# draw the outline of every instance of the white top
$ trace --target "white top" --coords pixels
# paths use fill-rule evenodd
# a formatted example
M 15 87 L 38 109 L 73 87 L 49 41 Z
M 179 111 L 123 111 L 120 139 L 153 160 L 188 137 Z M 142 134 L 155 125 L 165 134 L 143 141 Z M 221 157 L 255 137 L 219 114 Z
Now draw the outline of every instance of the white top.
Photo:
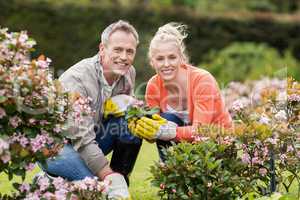
M 167 112 L 175 115 L 181 119 L 185 124 L 189 124 L 190 123 L 188 110 L 178 111 L 173 108 L 167 104 L 166 107 Z

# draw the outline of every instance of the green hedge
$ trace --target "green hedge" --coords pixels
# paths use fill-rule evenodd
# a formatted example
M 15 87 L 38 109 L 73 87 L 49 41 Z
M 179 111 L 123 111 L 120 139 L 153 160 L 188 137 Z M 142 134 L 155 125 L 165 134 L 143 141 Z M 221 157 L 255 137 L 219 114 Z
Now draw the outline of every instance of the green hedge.
M 213 74 L 222 86 L 226 85 L 230 81 L 258 80 L 265 76 L 272 77 L 276 77 L 281 79 L 293 74 L 296 78 L 300 76 L 299 63 L 296 59 L 291 56 L 289 51 L 285 51 L 284 55 L 279 55 L 277 50 L 261 43 L 245 42 L 234 42 L 229 45 L 221 50 L 217 51 L 211 51 L 205 59 L 206 62 L 201 63 L 200 66 L 205 68 Z
M 128 8 L 127 9 L 116 6 L 108 9 L 100 4 L 91 4 L 88 6 L 78 6 L 71 4 L 63 4 L 59 6 L 44 2 L 25 0 L 12 0 L 8 1 L 0 0 L 0 7 L 1 11 L 0 20 L 0 26 L 9 27 L 11 31 L 27 30 L 33 38 L 37 39 L 38 45 L 36 54 L 44 53 L 52 59 L 56 72 L 60 69 L 65 69 L 83 58 L 94 55 L 97 51 L 99 40 L 99 34 L 108 24 L 121 18 L 130 21 L 137 29 L 141 37 L 141 44 L 139 48 L 135 64 L 138 74 L 137 80 L 139 83 L 148 79 L 155 72 L 150 69 L 146 55 L 149 42 L 150 39 L 158 27 L 170 21 L 177 21 L 185 23 L 189 26 L 190 35 L 186 41 L 192 64 L 200 64 L 205 55 L 211 50 L 218 50 L 225 47 L 234 41 L 249 41 L 266 43 L 270 46 L 278 49 L 281 53 L 288 49 L 292 51 L 293 55 L 300 59 L 300 39 L 299 35 L 300 27 L 300 22 L 278 22 L 262 18 L 242 19 L 225 18 L 194 15 L 183 10 L 170 9 L 158 10 L 155 11 L 141 6 Z

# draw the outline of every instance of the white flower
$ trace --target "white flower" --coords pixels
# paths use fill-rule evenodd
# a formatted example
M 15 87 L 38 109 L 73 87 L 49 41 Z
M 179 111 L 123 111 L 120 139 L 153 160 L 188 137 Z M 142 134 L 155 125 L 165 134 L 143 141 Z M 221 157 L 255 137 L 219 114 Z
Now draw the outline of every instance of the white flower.
M 267 125 L 270 125 L 271 120 L 269 120 L 271 119 L 264 115 L 260 117 L 259 122 L 259 123 Z
M 277 119 L 279 121 L 286 121 L 287 119 L 287 115 L 285 111 L 284 110 L 280 110 L 279 112 L 275 114 L 275 119 Z

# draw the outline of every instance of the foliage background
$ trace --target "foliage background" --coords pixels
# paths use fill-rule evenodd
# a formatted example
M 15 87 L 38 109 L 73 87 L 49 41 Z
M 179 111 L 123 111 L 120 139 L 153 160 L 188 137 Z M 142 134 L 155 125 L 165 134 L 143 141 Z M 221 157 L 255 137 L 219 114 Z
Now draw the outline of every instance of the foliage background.
M 57 76 L 66 69 L 83 58 L 92 56 L 97 53 L 100 33 L 107 25 L 119 19 L 125 19 L 132 23 L 137 29 L 140 35 L 140 44 L 137 54 L 135 65 L 138 74 L 137 81 L 142 93 L 145 83 L 154 73 L 148 63 L 147 54 L 149 41 L 159 26 L 171 21 L 178 21 L 188 25 L 189 36 L 186 41 L 188 52 L 190 56 L 191 63 L 198 66 L 204 66 L 202 64 L 213 51 L 219 51 L 234 42 L 244 42 L 263 43 L 276 50 L 281 56 L 288 50 L 299 62 L 300 56 L 300 39 L 299 35 L 300 29 L 299 0 L 280 1 L 272 0 L 257 1 L 253 0 L 248 0 L 244 2 L 233 0 L 219 1 L 197 0 L 193 1 L 187 0 L 166 0 L 160 1 L 154 0 L 134 1 L 120 0 L 109 1 L 101 0 L 81 0 L 77 1 L 65 0 L 61 1 L 53 0 L 0 0 L 0 26 L 9 27 L 11 31 L 28 30 L 30 35 L 38 41 L 36 54 L 45 54 L 52 59 L 55 72 Z M 236 74 L 240 74 L 239 80 L 248 78 L 246 74 L 236 66 Z M 290 67 L 288 71 L 298 77 L 300 71 Z M 223 82 L 222 77 L 217 77 L 218 81 Z

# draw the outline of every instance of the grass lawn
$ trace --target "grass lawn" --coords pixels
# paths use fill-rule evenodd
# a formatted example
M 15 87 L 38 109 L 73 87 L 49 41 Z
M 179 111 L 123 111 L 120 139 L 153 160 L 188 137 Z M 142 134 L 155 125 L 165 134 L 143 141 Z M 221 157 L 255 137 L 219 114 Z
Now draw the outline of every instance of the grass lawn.
M 150 185 L 150 181 L 146 179 L 150 177 L 149 167 L 155 163 L 153 162 L 158 160 L 158 156 L 155 144 L 150 144 L 144 140 L 142 147 L 141 152 L 140 152 L 133 172 L 130 178 L 130 190 L 133 200 L 141 200 L 139 199 L 147 200 L 155 200 L 160 198 L 156 194 L 157 189 Z M 13 187 L 12 187 L 5 174 L 0 174 L 0 192 L 7 194 L 11 192 Z M 37 168 L 27 176 L 26 182 L 29 182 L 35 174 L 39 172 L 39 168 Z M 13 179 L 21 183 L 21 178 L 17 177 Z

